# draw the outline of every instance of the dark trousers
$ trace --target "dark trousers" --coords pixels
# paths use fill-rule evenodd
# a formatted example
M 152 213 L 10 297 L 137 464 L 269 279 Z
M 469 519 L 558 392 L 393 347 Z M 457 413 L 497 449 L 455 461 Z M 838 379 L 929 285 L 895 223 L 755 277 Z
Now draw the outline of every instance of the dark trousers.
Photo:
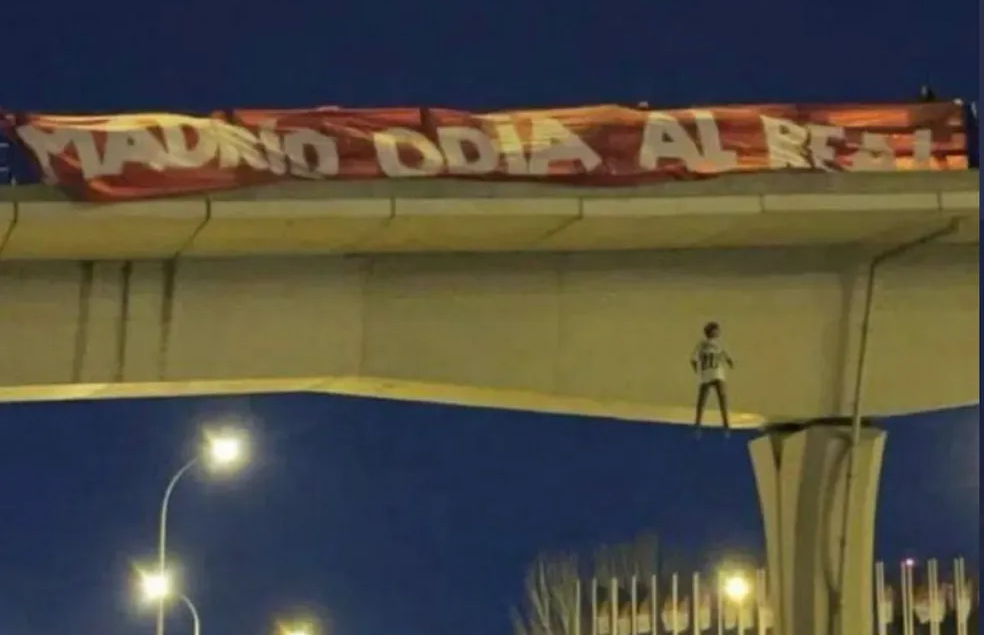
M 729 423 L 725 382 L 721 380 L 713 380 L 700 384 L 698 391 L 695 422 L 697 426 L 701 425 L 708 394 L 712 388 L 715 391 L 717 396 L 723 424 L 725 429 L 730 429 Z

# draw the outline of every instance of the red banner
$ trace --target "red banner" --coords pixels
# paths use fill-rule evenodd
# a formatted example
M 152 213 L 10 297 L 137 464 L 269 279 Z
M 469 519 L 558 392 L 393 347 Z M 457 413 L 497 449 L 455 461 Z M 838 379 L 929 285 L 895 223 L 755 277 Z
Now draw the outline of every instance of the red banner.
M 269 110 L 240 110 L 203 117 L 156 113 L 97 116 L 59 116 L 39 114 L 5 118 L 10 133 L 33 157 L 45 178 L 83 200 L 115 201 L 206 192 L 293 179 L 462 178 L 486 180 L 528 180 L 592 186 L 625 186 L 670 179 L 695 179 L 723 174 L 771 171 L 949 170 L 967 168 L 967 138 L 961 106 L 953 102 L 907 105 L 794 106 L 790 105 L 735 106 L 653 111 L 605 105 L 577 108 L 476 113 L 434 108 Z

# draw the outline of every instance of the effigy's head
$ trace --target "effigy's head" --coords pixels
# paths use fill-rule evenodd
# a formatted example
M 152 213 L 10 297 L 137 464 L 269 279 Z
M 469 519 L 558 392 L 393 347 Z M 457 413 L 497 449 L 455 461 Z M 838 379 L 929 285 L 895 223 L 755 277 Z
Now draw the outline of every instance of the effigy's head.
M 703 328 L 704 335 L 709 339 L 713 339 L 719 336 L 720 332 L 720 325 L 716 322 L 712 321 L 705 324 Z

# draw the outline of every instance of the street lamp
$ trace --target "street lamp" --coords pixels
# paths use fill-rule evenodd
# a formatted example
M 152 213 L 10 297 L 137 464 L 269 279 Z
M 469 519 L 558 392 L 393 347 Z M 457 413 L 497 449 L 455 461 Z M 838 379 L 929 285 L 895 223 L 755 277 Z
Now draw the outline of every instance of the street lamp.
M 247 444 L 244 434 L 228 431 L 215 433 L 208 433 L 205 437 L 204 457 L 208 468 L 216 472 L 228 472 L 241 467 L 247 458 Z
M 317 635 L 318 630 L 313 622 L 309 620 L 299 621 L 286 624 L 280 623 L 278 629 L 279 635 Z
M 151 574 L 142 574 L 140 584 L 143 597 L 149 601 L 156 601 L 160 607 L 169 598 L 176 597 L 184 604 L 191 614 L 193 625 L 193 635 L 201 635 L 201 620 L 197 609 L 190 599 L 185 594 L 176 594 L 173 589 L 173 584 L 170 574 L 166 572 L 156 572 Z
M 215 472 L 228 472 L 240 467 L 247 458 L 246 440 L 243 434 L 233 431 L 223 431 L 219 432 L 206 433 L 202 453 L 189 461 L 174 474 L 167 486 L 161 503 L 159 529 L 158 552 L 158 583 L 166 579 L 166 556 L 167 522 L 170 498 L 176 486 L 183 476 L 200 463 Z M 156 635 L 164 635 L 165 628 L 164 613 L 164 596 L 158 595 Z M 193 606 L 189 606 L 196 616 Z
M 745 632 L 745 612 L 746 608 L 745 603 L 752 591 L 751 585 L 745 576 L 740 573 L 733 573 L 726 575 L 723 581 L 723 594 L 735 607 L 737 611 L 737 628 L 739 635 Z
M 153 572 L 155 573 L 141 573 L 140 578 L 140 587 L 141 593 L 144 599 L 150 601 L 160 601 L 166 599 L 172 595 L 173 589 L 173 583 L 169 573 Z
M 727 577 L 724 582 L 724 594 L 728 599 L 736 604 L 742 604 L 749 595 L 751 591 L 751 586 L 745 577 L 739 574 L 732 574 Z

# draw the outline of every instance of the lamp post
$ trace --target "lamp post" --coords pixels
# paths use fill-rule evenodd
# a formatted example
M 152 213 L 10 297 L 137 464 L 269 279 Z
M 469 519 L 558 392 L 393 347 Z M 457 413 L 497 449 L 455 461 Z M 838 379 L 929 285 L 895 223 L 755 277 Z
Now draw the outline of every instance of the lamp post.
M 199 614 L 195 606 L 187 596 L 181 593 L 180 599 L 188 609 L 191 615 L 193 623 L 193 635 L 201 635 L 201 622 Z
M 185 474 L 204 461 L 207 466 L 217 471 L 227 471 L 240 466 L 245 459 L 245 443 L 242 436 L 234 433 L 226 432 L 220 434 L 206 435 L 206 442 L 203 454 L 187 462 L 171 478 L 165 490 L 160 510 L 158 545 L 158 564 L 157 575 L 161 583 L 167 580 L 166 569 L 166 561 L 167 523 L 170 500 L 175 487 Z M 158 604 L 157 612 L 156 635 L 165 635 L 164 604 L 167 593 L 153 594 Z M 198 615 L 191 603 L 184 598 L 185 603 L 189 606 L 195 619 L 197 629 Z
M 144 598 L 151 601 L 156 601 L 161 608 L 166 600 L 176 596 L 188 609 L 192 619 L 193 627 L 193 635 L 201 635 L 201 621 L 199 612 L 193 602 L 183 593 L 174 593 L 170 577 L 165 571 L 143 576 L 141 580 L 141 588 Z
M 724 581 L 724 592 L 727 598 L 736 604 L 741 604 L 749 595 L 751 591 L 751 586 L 745 577 L 739 574 L 733 574 L 726 577 Z
M 724 579 L 723 586 L 723 592 L 727 599 L 734 604 L 737 616 L 737 629 L 738 635 L 742 635 L 745 629 L 744 618 L 745 602 L 751 593 L 752 588 L 750 583 L 745 576 L 739 573 L 734 573 L 729 575 Z

